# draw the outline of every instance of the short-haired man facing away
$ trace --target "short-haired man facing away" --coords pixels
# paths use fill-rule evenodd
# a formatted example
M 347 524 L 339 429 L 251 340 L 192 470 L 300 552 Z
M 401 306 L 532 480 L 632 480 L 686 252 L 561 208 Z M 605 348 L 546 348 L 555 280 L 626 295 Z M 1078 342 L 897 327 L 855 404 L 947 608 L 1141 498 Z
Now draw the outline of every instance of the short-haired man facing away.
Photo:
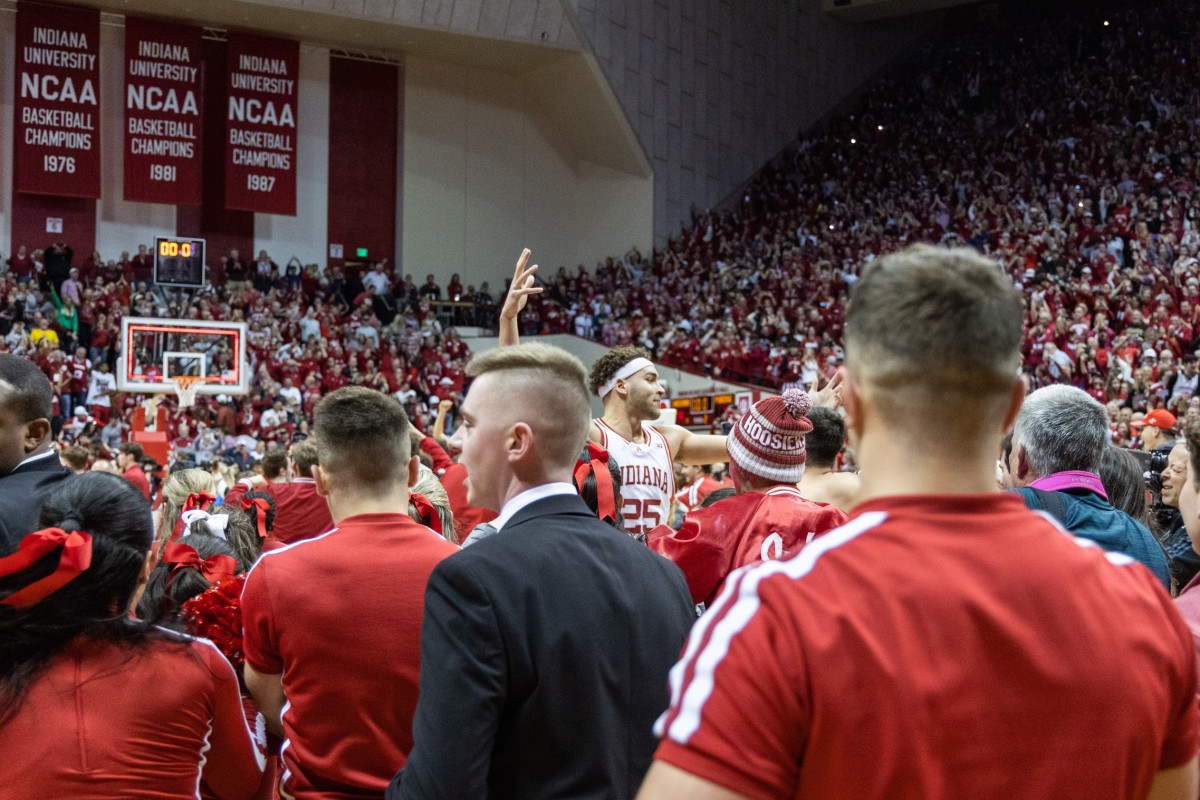
M 426 582 L 435 565 L 458 548 L 407 516 L 409 488 L 417 478 L 417 460 L 410 453 L 407 416 L 395 398 L 364 387 L 345 387 L 326 396 L 315 409 L 314 430 L 318 463 L 313 472 L 317 492 L 326 499 L 336 527 L 325 534 L 266 553 L 247 576 L 242 596 L 246 683 L 271 729 L 284 736 L 282 789 L 297 800 L 324 798 L 380 798 L 394 772 L 403 766 L 411 746 L 412 715 L 417 701 L 420 631 Z
M 838 412 L 831 408 L 816 406 L 809 411 L 809 419 L 813 428 L 805 437 L 808 456 L 804 473 L 798 484 L 801 493 L 805 498 L 822 503 L 827 503 L 847 512 L 852 508 L 859 488 L 859 475 L 849 472 L 836 471 L 837 458 L 844 444 L 846 434 L 845 424 Z
M 317 464 L 317 450 L 315 442 L 310 438 L 291 445 L 287 455 L 291 465 L 291 478 L 286 482 L 268 482 L 262 475 L 240 480 L 230 489 L 225 498 L 225 503 L 235 505 L 240 504 L 246 492 L 256 489 L 269 493 L 276 502 L 276 515 L 273 529 L 264 544 L 264 550 L 269 551 L 281 546 L 317 536 L 334 526 L 326 499 L 318 494 L 312 470 Z
M 1196 661 L 1187 628 L 1152 574 L 1131 559 L 1070 536 L 995 486 L 995 446 L 1019 411 L 1025 388 L 1018 377 L 1023 305 L 1000 268 L 971 251 L 916 247 L 878 259 L 865 269 L 847 308 L 844 400 L 851 440 L 863 469 L 860 499 L 849 522 L 805 547 L 797 557 L 739 571 L 694 629 L 682 659 L 672 672 L 672 705 L 656 726 L 664 738 L 640 797 L 644 800 L 767 798 L 1042 800 L 1046 798 L 1189 798 L 1197 795 Z
M 493 534 L 439 564 L 429 581 L 421 646 L 421 694 L 414 725 L 414 750 L 387 796 L 393 800 L 465 800 L 469 798 L 591 798 L 613 800 L 633 798 L 655 751 L 652 721 L 667 705 L 666 678 L 695 616 L 683 577 L 675 566 L 598 518 L 582 501 L 571 482 L 576 459 L 586 441 L 590 413 L 583 364 L 565 351 L 537 343 L 495 349 L 474 358 L 466 371 L 476 377 L 461 409 L 462 423 L 453 437 L 467 471 L 468 503 L 499 512 Z
M 1107 415 L 1103 406 L 1082 390 L 1064 385 L 1051 385 L 1034 391 L 1025 400 L 1013 430 L 1013 450 L 1010 460 L 1016 492 L 1030 508 L 1046 511 L 1074 534 L 1095 542 L 1106 550 L 1125 554 L 1146 565 L 1169 591 L 1171 585 L 1167 559 L 1163 549 L 1145 526 L 1109 503 L 1099 473 L 1108 435 Z

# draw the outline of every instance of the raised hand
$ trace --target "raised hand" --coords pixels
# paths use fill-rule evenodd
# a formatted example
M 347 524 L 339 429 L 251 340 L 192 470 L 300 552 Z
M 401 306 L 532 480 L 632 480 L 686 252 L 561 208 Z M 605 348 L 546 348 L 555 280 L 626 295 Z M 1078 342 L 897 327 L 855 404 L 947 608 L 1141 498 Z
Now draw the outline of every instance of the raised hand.
M 538 268 L 536 264 L 526 267 L 531 251 L 525 247 L 517 261 L 513 279 L 500 314 L 501 318 L 507 320 L 516 320 L 520 312 L 526 306 L 529 296 L 542 293 L 543 289 L 535 286 L 535 274 Z

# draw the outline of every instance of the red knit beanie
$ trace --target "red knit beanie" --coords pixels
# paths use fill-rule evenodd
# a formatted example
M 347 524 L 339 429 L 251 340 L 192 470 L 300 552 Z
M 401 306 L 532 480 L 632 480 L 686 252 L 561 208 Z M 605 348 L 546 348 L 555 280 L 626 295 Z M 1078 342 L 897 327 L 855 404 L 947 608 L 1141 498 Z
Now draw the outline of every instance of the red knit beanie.
M 802 476 L 806 457 L 805 436 L 813 427 L 807 416 L 812 404 L 807 393 L 799 389 L 786 389 L 782 395 L 757 401 L 735 424 L 727 439 L 727 452 L 738 470 L 771 481 L 782 483 L 797 483 Z

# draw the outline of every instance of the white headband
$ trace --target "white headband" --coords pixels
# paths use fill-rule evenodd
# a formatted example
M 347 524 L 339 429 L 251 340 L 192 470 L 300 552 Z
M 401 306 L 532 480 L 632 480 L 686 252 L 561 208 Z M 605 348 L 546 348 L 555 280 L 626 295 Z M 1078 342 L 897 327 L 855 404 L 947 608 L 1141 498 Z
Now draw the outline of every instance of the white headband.
M 628 378 L 640 371 L 648 367 L 654 367 L 653 363 L 649 359 L 642 357 L 638 357 L 628 363 L 619 370 L 610 380 L 600 387 L 598 395 L 602 399 L 614 389 L 617 382 Z
M 204 520 L 209 531 L 213 535 L 227 541 L 226 530 L 229 520 L 229 516 L 224 514 L 216 516 L 211 515 L 207 512 L 199 509 L 194 509 L 182 512 L 181 517 L 186 529 L 190 531 L 192 523 L 198 520 Z

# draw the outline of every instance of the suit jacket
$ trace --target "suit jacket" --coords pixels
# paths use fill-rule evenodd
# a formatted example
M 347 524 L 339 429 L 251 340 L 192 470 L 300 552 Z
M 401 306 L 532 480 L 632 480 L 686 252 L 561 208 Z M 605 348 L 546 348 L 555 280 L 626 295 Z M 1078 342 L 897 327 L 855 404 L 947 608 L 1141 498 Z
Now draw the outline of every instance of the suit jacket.
M 19 465 L 15 470 L 0 478 L 0 556 L 14 552 L 24 536 L 39 529 L 40 501 L 42 495 L 73 475 L 70 470 L 62 466 L 57 456 L 52 455 Z
M 499 533 L 447 558 L 436 567 L 426 588 L 419 699 L 414 722 L 414 746 L 406 766 L 391 783 L 387 800 L 538 800 L 556 798 L 619 800 L 635 797 L 657 745 L 651 726 L 668 705 L 667 673 L 678 658 L 695 613 L 680 569 L 624 533 L 598 520 L 578 496 L 561 495 L 541 499 L 520 510 Z

